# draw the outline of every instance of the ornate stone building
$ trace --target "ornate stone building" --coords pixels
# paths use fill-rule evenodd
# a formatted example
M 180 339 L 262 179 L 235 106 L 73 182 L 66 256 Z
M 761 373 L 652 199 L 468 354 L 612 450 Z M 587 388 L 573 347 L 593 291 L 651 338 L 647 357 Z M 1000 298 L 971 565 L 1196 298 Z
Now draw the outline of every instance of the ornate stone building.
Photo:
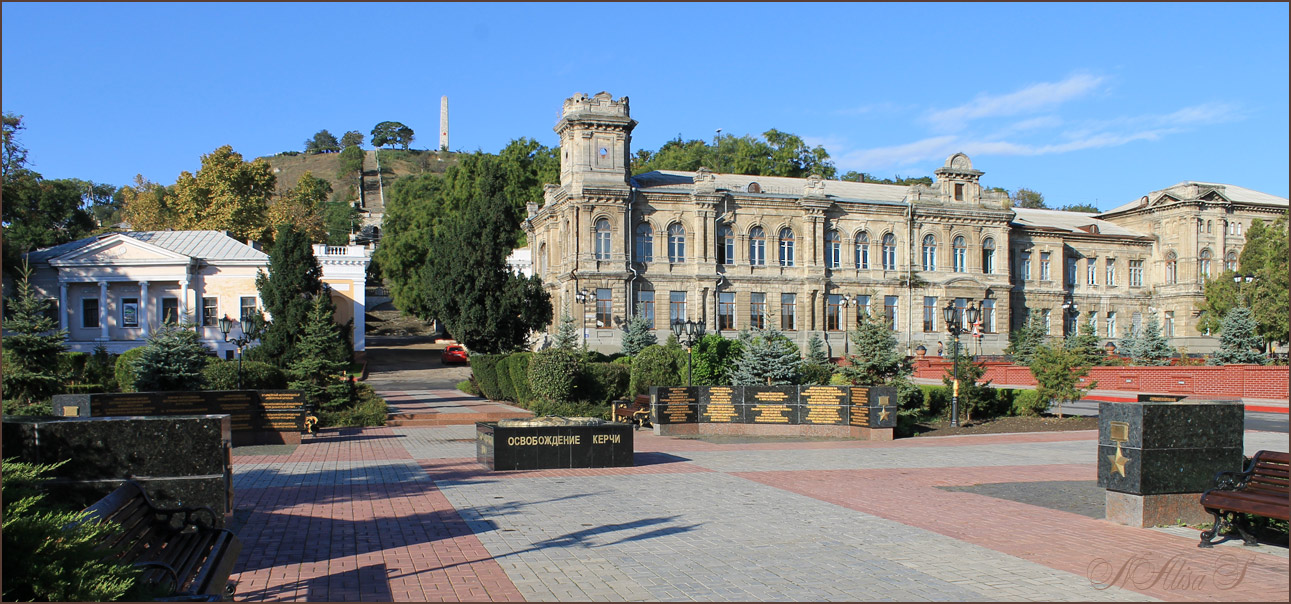
M 935 185 L 898 186 L 826 180 L 675 171 L 630 175 L 632 121 L 627 100 L 603 93 L 567 98 L 557 127 L 561 149 L 561 184 L 547 186 L 543 205 L 530 204 L 526 228 L 535 271 L 550 290 L 556 315 L 573 315 L 590 347 L 610 353 L 619 349 L 622 324 L 640 308 L 664 340 L 672 319 L 703 320 L 708 331 L 730 336 L 745 328 L 778 328 L 804 347 L 812 334 L 821 334 L 832 357 L 847 353 L 846 332 L 863 311 L 885 318 L 909 351 L 922 344 L 933 351 L 947 336 L 940 309 L 948 303 L 982 306 L 981 334 L 971 345 L 985 354 L 1000 353 L 1007 346 L 1009 329 L 1021 325 L 1027 312 L 1041 313 L 1055 336 L 1075 329 L 1079 321 L 1092 321 L 1103 339 L 1122 338 L 1150 312 L 1157 312 L 1177 343 L 1195 353 L 1216 347 L 1215 339 L 1197 333 L 1194 311 L 1205 276 L 1222 273 L 1224 259 L 1240 254 L 1241 238 L 1233 233 L 1257 217 L 1271 219 L 1287 209 L 1287 200 L 1238 187 L 1185 182 L 1100 215 L 1012 208 L 1006 195 L 984 189 L 970 159 L 960 152 L 935 171 Z

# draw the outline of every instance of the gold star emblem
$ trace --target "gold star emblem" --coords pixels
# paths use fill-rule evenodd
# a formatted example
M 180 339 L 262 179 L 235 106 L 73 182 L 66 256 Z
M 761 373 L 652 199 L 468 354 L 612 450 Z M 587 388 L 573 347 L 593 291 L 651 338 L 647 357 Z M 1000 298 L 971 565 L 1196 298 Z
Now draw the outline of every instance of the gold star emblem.
M 879 414 L 880 421 L 886 421 L 890 414 L 886 407 L 881 407 L 880 410 L 880 416 Z
M 1112 464 L 1112 472 L 1119 473 L 1122 477 L 1126 477 L 1125 466 L 1132 460 L 1122 455 L 1120 444 L 1118 442 L 1115 455 L 1107 457 Z

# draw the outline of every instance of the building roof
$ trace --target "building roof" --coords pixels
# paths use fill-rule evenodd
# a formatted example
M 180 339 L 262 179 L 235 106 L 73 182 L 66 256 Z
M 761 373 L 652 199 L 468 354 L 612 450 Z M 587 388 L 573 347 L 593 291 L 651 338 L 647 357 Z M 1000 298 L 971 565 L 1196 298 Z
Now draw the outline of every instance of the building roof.
M 744 175 L 714 173 L 717 189 L 742 192 L 748 192 L 749 183 L 758 183 L 762 194 L 801 197 L 808 179 L 802 178 Z M 840 199 L 875 201 L 900 202 L 905 199 L 909 186 L 890 185 L 833 180 L 823 180 L 825 194 Z M 640 189 L 668 191 L 693 191 L 695 171 L 660 170 L 641 174 L 632 178 L 632 185 Z
M 1288 199 L 1238 186 L 1219 183 L 1212 183 L 1197 181 L 1184 181 L 1163 189 L 1154 191 L 1145 196 L 1150 200 L 1156 197 L 1160 193 L 1170 192 L 1177 196 L 1186 194 L 1186 190 L 1191 187 L 1208 187 L 1221 188 L 1223 195 L 1234 202 L 1288 207 Z M 1143 202 L 1143 196 L 1130 202 L 1106 211 L 1100 214 L 1108 214 L 1131 210 L 1139 207 Z
M 107 238 L 115 236 L 124 236 L 148 243 L 176 253 L 208 261 L 233 260 L 260 260 L 267 261 L 268 257 L 264 252 L 232 237 L 223 231 L 129 231 L 118 233 L 107 233 L 31 252 L 28 257 L 33 262 L 50 260 L 77 250 Z
M 1072 233 L 1079 232 L 1109 235 L 1145 237 L 1144 233 L 1127 229 L 1114 223 L 1096 218 L 1096 214 L 1069 211 L 1036 209 L 1013 207 L 1015 215 L 1011 222 L 1017 226 L 1057 229 Z

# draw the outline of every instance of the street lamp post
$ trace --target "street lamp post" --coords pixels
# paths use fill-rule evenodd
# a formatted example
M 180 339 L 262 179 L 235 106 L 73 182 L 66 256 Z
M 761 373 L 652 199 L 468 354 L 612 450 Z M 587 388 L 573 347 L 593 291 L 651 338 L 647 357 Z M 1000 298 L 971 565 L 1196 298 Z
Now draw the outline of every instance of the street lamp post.
M 840 297 L 842 304 L 841 315 L 840 320 L 842 321 L 844 329 L 844 358 L 848 353 L 849 341 L 848 335 L 849 325 L 847 321 L 846 310 L 849 305 L 855 305 L 855 296 L 844 294 Z
M 586 313 L 585 310 L 585 302 L 590 298 L 591 294 L 584 288 L 576 293 L 575 296 L 576 301 L 580 304 L 580 327 L 582 334 L 584 348 L 587 344 L 587 334 L 585 324 Z
M 223 336 L 224 341 L 233 343 L 236 347 L 238 358 L 238 374 L 237 382 L 239 391 L 242 389 L 242 365 L 243 347 L 253 339 L 246 334 L 246 328 L 240 320 L 236 321 L 231 319 L 226 315 L 217 321 L 218 327 Z M 230 333 L 235 326 L 242 334 L 238 337 L 230 338 Z
M 953 338 L 953 381 L 952 404 L 951 427 L 959 427 L 958 412 L 958 396 L 959 392 L 958 363 L 960 344 L 959 337 L 965 330 L 961 322 L 961 317 L 952 299 L 943 310 L 943 315 L 948 331 Z M 969 324 L 975 323 L 978 317 L 978 309 L 972 305 L 968 305 L 965 310 L 967 320 Z
M 694 321 L 688 320 L 683 322 L 681 319 L 675 319 L 671 325 L 672 332 L 677 337 L 679 342 L 686 347 L 688 352 L 687 383 L 688 387 L 692 385 L 693 345 L 704 336 L 705 328 L 703 321 Z
M 1064 312 L 1064 331 L 1068 331 L 1068 326 L 1071 326 L 1070 333 L 1078 333 L 1078 320 L 1079 312 L 1077 303 L 1070 299 L 1066 299 L 1061 306 Z

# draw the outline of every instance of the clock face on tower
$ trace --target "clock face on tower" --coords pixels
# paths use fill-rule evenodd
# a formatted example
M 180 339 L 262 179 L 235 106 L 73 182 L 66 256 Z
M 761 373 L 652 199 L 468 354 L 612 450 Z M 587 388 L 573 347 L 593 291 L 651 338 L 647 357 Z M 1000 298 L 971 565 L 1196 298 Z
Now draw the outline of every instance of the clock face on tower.
M 605 147 L 601 147 L 599 150 L 599 155 L 603 157 L 607 156 L 608 154 L 608 149 Z

